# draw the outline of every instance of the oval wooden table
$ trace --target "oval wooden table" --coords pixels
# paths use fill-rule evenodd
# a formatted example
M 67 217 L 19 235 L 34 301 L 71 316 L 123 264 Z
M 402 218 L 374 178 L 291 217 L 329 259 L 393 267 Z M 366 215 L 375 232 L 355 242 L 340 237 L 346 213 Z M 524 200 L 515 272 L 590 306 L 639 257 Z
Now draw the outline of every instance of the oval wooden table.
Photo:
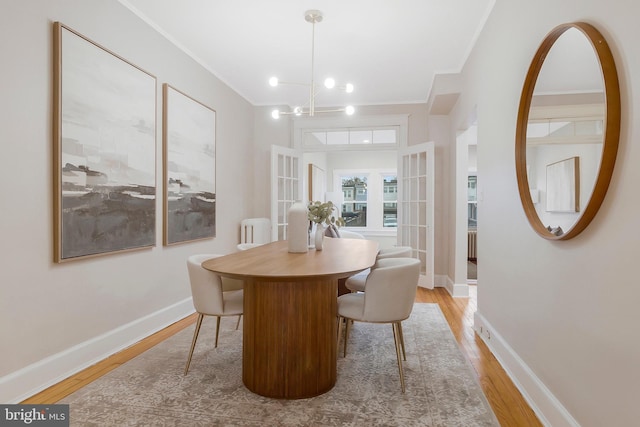
M 289 253 L 287 241 L 275 242 L 258 247 L 205 261 L 203 267 L 220 275 L 244 281 L 243 359 L 243 381 L 248 390 L 266 397 L 292 399 L 313 397 L 329 391 L 336 382 L 337 334 L 337 295 L 338 281 L 372 266 L 375 262 L 379 244 L 373 241 L 358 239 L 326 238 L 321 252 L 311 249 L 306 253 Z

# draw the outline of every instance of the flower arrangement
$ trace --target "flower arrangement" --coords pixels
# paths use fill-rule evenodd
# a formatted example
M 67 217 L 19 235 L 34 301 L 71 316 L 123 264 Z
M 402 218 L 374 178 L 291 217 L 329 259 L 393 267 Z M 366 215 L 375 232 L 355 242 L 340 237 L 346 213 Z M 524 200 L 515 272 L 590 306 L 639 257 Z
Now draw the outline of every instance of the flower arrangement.
M 337 210 L 334 204 L 330 201 L 323 203 L 319 201 L 309 202 L 308 207 L 308 219 L 317 224 L 324 224 L 329 225 L 333 224 L 339 227 L 345 225 L 345 222 L 343 218 L 339 216 L 337 217 L 333 215 L 333 211 Z

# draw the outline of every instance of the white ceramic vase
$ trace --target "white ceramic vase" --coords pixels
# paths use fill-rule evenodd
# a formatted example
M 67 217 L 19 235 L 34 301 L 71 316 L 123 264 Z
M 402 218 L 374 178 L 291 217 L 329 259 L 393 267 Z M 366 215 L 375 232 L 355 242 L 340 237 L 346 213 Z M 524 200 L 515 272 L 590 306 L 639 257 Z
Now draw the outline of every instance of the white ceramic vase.
M 287 229 L 288 251 L 292 253 L 303 253 L 308 251 L 308 244 L 307 240 L 308 236 L 308 210 L 305 204 L 301 202 L 297 202 L 292 205 L 288 211 L 288 225 Z
M 315 249 L 317 250 L 321 250 L 323 249 L 323 245 L 325 229 L 323 225 L 321 224 L 317 224 L 316 228 L 315 237 Z

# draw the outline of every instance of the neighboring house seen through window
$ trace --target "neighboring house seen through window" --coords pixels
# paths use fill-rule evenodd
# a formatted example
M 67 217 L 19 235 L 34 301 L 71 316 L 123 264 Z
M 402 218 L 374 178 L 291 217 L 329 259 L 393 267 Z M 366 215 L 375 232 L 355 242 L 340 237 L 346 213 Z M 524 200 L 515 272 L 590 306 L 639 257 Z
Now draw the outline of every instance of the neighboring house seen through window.
M 346 223 L 346 227 L 352 227 L 373 229 L 392 228 L 397 228 L 397 175 L 396 171 L 370 169 L 366 170 L 352 171 L 346 170 L 336 171 L 337 180 L 333 180 L 340 183 L 343 196 L 342 215 Z

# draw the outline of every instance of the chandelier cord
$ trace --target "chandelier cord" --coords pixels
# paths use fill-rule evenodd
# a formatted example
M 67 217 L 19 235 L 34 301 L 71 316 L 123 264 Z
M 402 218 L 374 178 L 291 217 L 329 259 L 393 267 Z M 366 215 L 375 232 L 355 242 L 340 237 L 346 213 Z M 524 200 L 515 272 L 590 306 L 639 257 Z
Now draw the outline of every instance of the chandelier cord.
M 309 104 L 308 111 L 304 111 L 304 107 L 297 106 L 291 111 L 287 112 L 283 112 L 276 109 L 272 111 L 272 118 L 277 119 L 282 115 L 294 115 L 299 116 L 304 114 L 312 117 L 317 113 L 325 113 L 344 112 L 348 115 L 352 115 L 355 110 L 353 106 L 348 106 L 344 108 L 332 109 L 320 109 L 316 111 L 315 106 L 315 98 L 318 93 L 315 80 L 315 24 L 323 21 L 323 14 L 318 10 L 308 10 L 305 14 L 305 20 L 312 24 L 311 51 L 311 81 L 309 87 Z M 302 83 L 279 81 L 278 77 L 273 77 L 268 81 L 271 86 L 275 87 L 281 84 L 306 85 Z M 335 82 L 332 78 L 327 78 L 324 85 L 329 89 L 336 87 Z M 350 94 L 353 90 L 353 85 L 348 83 L 344 86 L 336 86 Z
M 315 60 L 314 62 L 315 56 L 315 28 L 316 20 L 315 17 L 312 21 L 311 56 L 311 84 L 310 91 L 309 110 L 310 108 L 309 116 L 313 116 L 315 108 L 315 83 L 314 76 Z

